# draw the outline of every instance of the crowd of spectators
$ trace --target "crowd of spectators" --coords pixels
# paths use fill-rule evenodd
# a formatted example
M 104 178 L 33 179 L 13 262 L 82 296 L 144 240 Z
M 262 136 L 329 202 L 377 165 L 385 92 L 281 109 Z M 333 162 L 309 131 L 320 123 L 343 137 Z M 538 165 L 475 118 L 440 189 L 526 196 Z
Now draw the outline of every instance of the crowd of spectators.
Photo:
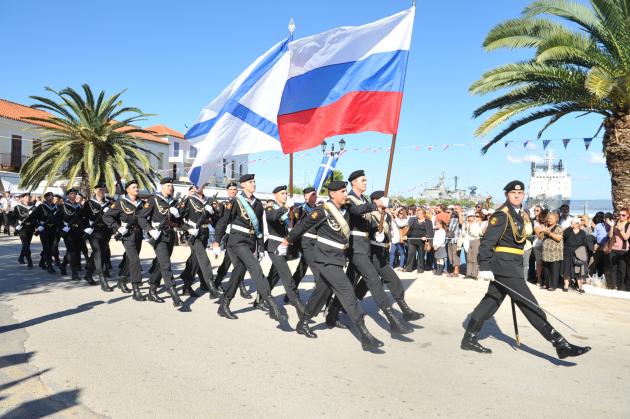
M 528 239 L 525 246 L 523 260 L 523 276 L 543 289 L 554 291 L 561 288 L 565 292 L 572 288 L 583 294 L 583 283 L 624 291 L 630 291 L 630 227 L 629 212 L 626 207 L 614 214 L 599 212 L 591 219 L 586 215 L 572 216 L 568 205 L 563 205 L 557 210 L 550 210 L 537 206 L 528 209 L 531 221 L 527 226 Z M 467 210 L 458 205 L 401 206 L 392 210 L 400 239 L 390 247 L 390 264 L 397 270 L 422 273 L 427 270 L 439 275 L 477 279 L 479 270 L 477 258 L 481 238 L 493 211 L 481 204 Z

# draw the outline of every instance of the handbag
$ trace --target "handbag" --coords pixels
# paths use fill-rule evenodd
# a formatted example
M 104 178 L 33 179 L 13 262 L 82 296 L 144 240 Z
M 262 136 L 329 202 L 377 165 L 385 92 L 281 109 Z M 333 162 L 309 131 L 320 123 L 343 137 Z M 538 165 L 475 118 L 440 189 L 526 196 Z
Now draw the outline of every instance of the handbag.
M 426 240 L 424 244 L 424 250 L 425 252 L 429 252 L 432 251 L 432 245 L 430 241 L 431 240 Z

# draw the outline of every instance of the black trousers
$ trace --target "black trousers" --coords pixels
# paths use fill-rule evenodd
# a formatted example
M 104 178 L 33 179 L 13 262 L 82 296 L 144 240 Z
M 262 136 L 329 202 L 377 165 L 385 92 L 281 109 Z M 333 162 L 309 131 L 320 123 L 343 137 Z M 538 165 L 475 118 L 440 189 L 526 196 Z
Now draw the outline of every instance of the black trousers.
M 54 232 L 49 231 L 46 229 L 39 234 L 42 248 L 41 256 L 43 260 L 45 265 L 48 267 L 52 266 L 53 254 L 53 246 L 56 235 Z
M 149 280 L 150 284 L 158 285 L 162 278 L 164 281 L 164 285 L 168 288 L 173 287 L 173 276 L 170 257 L 171 257 L 176 240 L 176 231 L 171 229 L 162 231 L 162 233 L 156 242 L 155 241 L 154 249 L 156 256 L 154 260 L 154 267 Z
M 223 279 L 227 274 L 232 263 L 228 252 L 226 248 L 222 262 L 218 268 L 216 277 L 215 278 L 215 286 L 217 286 L 218 287 Z
M 347 276 L 356 287 L 367 288 L 363 295 L 364 297 L 368 288 L 371 293 L 374 300 L 377 305 L 381 310 L 389 308 L 390 304 L 387 296 L 384 291 L 383 283 L 379 274 L 369 256 L 365 254 L 353 254 L 351 258 L 351 262 L 348 268 Z M 340 304 L 336 297 L 332 304 Z
M 475 309 L 471 315 L 471 321 L 479 321 L 484 322 L 494 315 L 507 295 L 509 295 L 533 327 L 541 333 L 547 340 L 551 340 L 551 333 L 552 329 L 548 322 L 544 312 L 516 294 L 500 285 L 493 280 L 489 285 L 487 292 Z M 495 274 L 496 279 L 497 279 L 531 301 L 537 304 L 537 301 L 523 278 L 502 277 Z
M 307 317 L 311 317 L 319 312 L 332 293 L 336 295 L 336 299 L 346 312 L 351 320 L 355 324 L 361 320 L 364 315 L 364 312 L 354 292 L 354 288 L 351 282 L 341 266 L 315 262 L 315 268 L 318 273 L 318 280 L 316 280 L 315 288 L 307 303 L 305 311 Z
M 270 289 L 269 284 L 265 278 L 259 262 L 256 258 L 253 253 L 255 249 L 252 248 L 245 243 L 227 247 L 230 259 L 234 265 L 234 269 L 230 277 L 229 285 L 225 295 L 226 298 L 231 299 L 235 296 L 240 283 L 243 280 L 245 271 L 248 271 L 256 286 L 258 294 L 264 298 L 270 297 Z
M 19 233 L 19 237 L 21 242 L 21 248 L 20 257 L 31 256 L 31 251 L 30 247 L 33 235 L 33 230 L 26 230 L 22 228 Z
M 417 239 L 408 239 L 408 246 L 407 263 L 404 270 L 411 271 L 415 268 L 419 270 L 425 270 L 425 252 L 424 247 L 425 241 Z M 417 260 L 417 266 L 415 265 Z
M 551 262 L 543 262 L 543 284 L 549 288 L 555 289 L 559 287 L 560 275 L 562 261 L 555 261 Z
M 206 251 L 209 238 L 208 230 L 200 231 L 200 233 L 189 245 L 191 253 L 188 259 L 187 259 L 185 268 L 181 275 L 181 277 L 186 285 L 190 285 L 193 283 L 195 275 L 199 275 L 201 281 L 208 285 L 214 280 L 211 263 Z
M 120 275 L 124 277 L 128 277 L 131 283 L 141 283 L 142 281 L 141 267 L 139 255 L 142 246 L 143 236 L 142 231 L 137 228 L 133 228 L 126 236 L 122 238 L 122 243 L 124 247 L 125 251 L 120 267 Z
M 57 261 L 59 261 L 59 243 L 61 238 L 58 233 L 55 232 L 52 241 L 52 257 Z
M 90 275 L 95 272 L 100 276 L 102 276 L 105 265 L 106 250 L 108 237 L 105 237 L 98 235 L 91 234 L 88 240 L 92 251 L 92 252 L 87 262 L 86 267 L 86 273 Z
M 71 271 L 73 274 L 77 273 L 80 265 L 82 246 L 82 242 L 81 237 L 78 233 L 72 230 L 64 237 L 63 237 L 66 248 L 66 256 L 68 264 L 70 265 Z
M 299 299 L 296 289 L 297 289 L 293 279 L 292 273 L 288 265 L 286 257 L 277 255 L 270 251 L 269 256 L 272 262 L 272 268 L 274 268 L 285 289 L 287 297 L 292 304 L 295 305 Z M 272 290 L 278 280 L 275 280 L 273 284 L 269 285 Z M 271 275 L 269 275 L 269 281 L 272 282 Z
M 292 277 L 294 283 L 297 288 L 306 274 L 309 267 L 306 257 L 304 253 L 304 249 L 302 247 L 302 255 L 300 259 L 297 267 Z
M 374 267 L 384 282 L 388 287 L 395 300 L 404 299 L 404 287 L 400 279 L 388 262 L 388 258 L 389 254 L 388 249 L 382 251 L 380 248 L 372 252 L 372 262 Z M 355 287 L 355 294 L 359 300 L 363 299 L 367 293 L 368 289 L 366 282 L 362 280 L 360 280 Z
M 630 291 L 630 284 L 628 280 L 628 265 L 630 261 L 629 255 L 630 255 L 629 251 L 619 250 L 611 250 L 608 255 L 609 283 L 609 288 L 615 288 L 618 290 Z
M 6 234 L 10 234 L 10 227 L 11 221 L 8 213 L 4 212 L 0 214 L 0 225 L 4 225 L 4 233 Z

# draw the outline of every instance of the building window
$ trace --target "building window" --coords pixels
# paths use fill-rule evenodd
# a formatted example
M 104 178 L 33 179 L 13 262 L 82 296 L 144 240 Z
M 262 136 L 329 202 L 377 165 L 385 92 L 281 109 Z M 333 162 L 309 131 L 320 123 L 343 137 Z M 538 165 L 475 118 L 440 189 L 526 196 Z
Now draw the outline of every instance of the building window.
M 173 144 L 173 157 L 179 157 L 180 146 L 179 142 L 175 141 Z
M 235 178 L 236 176 L 236 162 L 233 160 L 231 163 L 231 171 L 230 176 L 231 178 Z
M 192 158 L 196 158 L 197 156 L 197 148 L 193 146 L 190 146 L 189 153 L 189 157 Z

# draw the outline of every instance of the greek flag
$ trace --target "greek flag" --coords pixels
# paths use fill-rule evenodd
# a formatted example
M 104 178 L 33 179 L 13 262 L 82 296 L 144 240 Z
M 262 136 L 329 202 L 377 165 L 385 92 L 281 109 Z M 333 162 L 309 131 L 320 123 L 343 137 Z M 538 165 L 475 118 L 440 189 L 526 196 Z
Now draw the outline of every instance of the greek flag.
M 341 153 L 334 155 L 331 153 L 327 153 L 323 158 L 314 181 L 313 184 L 318 195 L 325 182 L 332 174 L 336 166 L 338 160 L 341 155 Z
M 289 38 L 273 47 L 255 61 L 226 88 L 222 93 L 203 109 L 194 126 L 189 129 L 185 136 L 198 151 L 188 176 L 191 182 L 198 186 L 204 185 L 225 157 L 272 150 L 281 150 L 277 121 L 277 117 L 283 90 L 288 76 L 290 57 L 288 52 Z

